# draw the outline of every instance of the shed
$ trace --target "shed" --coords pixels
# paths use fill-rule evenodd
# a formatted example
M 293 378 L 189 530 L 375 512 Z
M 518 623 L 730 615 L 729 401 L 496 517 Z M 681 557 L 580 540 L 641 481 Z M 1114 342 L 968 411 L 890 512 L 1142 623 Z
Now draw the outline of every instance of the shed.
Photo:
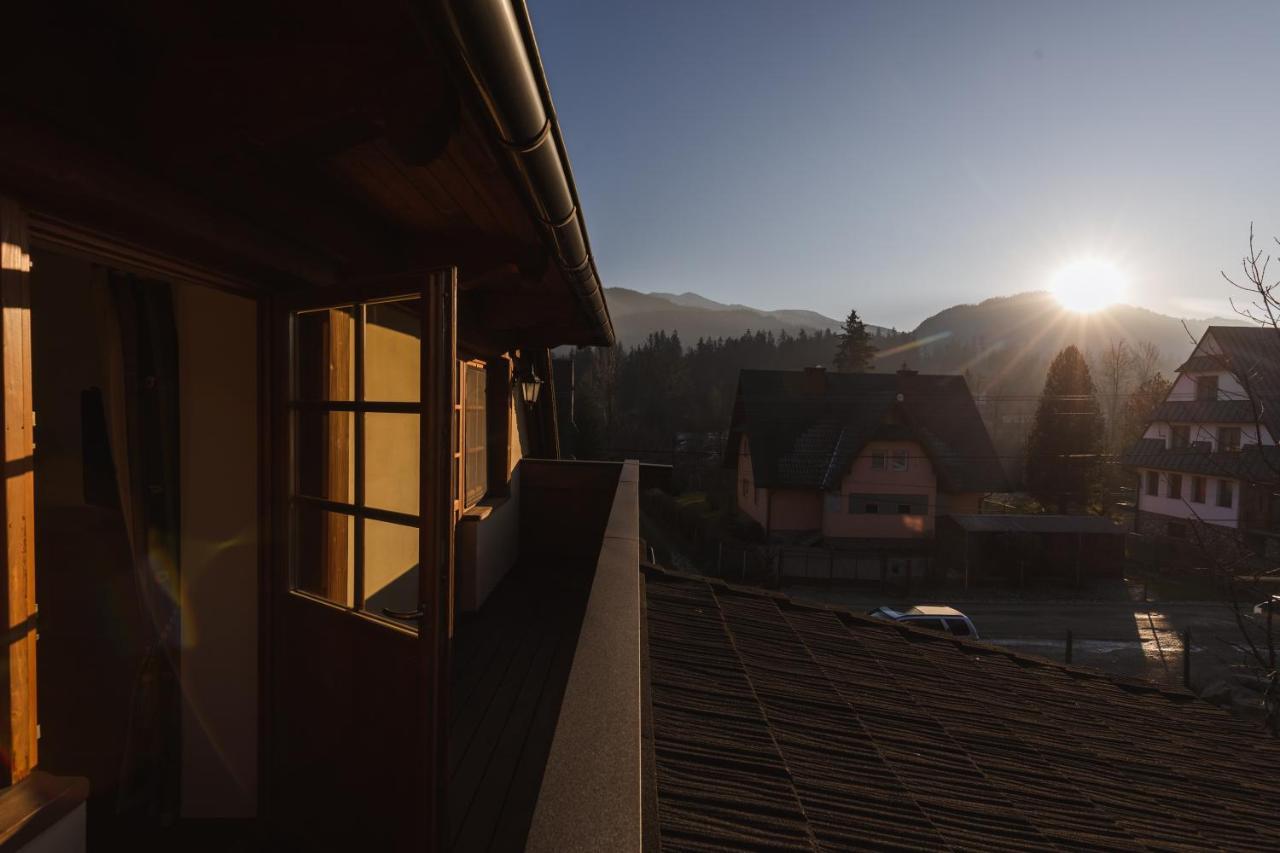
M 967 514 L 940 517 L 938 523 L 938 550 L 943 562 L 953 574 L 964 577 L 966 584 L 984 581 L 1009 582 L 1021 585 L 1028 581 L 1058 580 L 1080 583 L 1085 579 L 1123 578 L 1125 528 L 1106 517 L 1086 515 L 1026 514 Z

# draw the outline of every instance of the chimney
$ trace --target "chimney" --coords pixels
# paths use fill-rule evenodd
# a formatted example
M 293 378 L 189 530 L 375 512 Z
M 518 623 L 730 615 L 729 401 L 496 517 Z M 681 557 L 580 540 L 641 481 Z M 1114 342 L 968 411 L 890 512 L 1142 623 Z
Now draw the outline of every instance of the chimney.
M 816 366 L 804 367 L 802 387 L 806 393 L 818 395 L 824 395 L 826 391 L 826 372 L 824 366 L 818 365 Z

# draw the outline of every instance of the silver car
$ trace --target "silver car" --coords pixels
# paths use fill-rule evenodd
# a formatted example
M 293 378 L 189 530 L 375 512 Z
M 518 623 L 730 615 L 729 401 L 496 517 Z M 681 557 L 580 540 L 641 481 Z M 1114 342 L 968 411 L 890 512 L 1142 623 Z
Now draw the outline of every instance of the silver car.
M 911 624 L 916 627 L 929 629 L 971 639 L 979 639 L 979 634 L 972 621 L 966 615 L 952 607 L 936 605 L 918 605 L 904 611 L 899 611 L 886 607 L 879 607 L 868 612 L 872 617 Z

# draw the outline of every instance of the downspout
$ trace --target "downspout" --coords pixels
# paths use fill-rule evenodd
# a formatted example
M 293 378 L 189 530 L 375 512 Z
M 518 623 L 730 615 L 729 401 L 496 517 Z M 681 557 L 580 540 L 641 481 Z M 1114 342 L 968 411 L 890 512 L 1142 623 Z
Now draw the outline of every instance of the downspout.
M 524 0 L 443 0 L 444 16 L 460 50 L 462 65 L 474 84 L 489 115 L 498 143 L 506 152 L 521 180 L 548 243 L 554 247 L 555 261 L 569 283 L 596 332 L 596 344 L 610 347 L 616 339 L 590 247 L 576 189 Z
M 771 540 L 772 503 L 774 490 L 768 489 L 766 499 L 766 548 Z

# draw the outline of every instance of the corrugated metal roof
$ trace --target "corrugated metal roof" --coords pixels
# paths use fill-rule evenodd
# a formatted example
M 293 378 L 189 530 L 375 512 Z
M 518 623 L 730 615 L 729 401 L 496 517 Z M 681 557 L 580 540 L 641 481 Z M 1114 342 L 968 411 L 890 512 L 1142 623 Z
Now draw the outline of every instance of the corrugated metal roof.
M 976 515 L 947 515 L 967 532 L 978 533 L 1069 533 L 1122 535 L 1125 531 L 1118 525 L 1106 517 L 1085 515 L 996 514 L 980 514 Z
M 1249 424 L 1255 423 L 1256 417 L 1253 404 L 1248 400 L 1172 400 L 1161 403 L 1152 413 L 1151 421 L 1156 422 Z
M 1255 482 L 1275 480 L 1280 469 L 1280 447 L 1270 446 L 1246 445 L 1239 451 L 1210 452 L 1193 447 L 1168 448 L 1163 440 L 1144 438 L 1135 443 L 1122 457 L 1123 464 L 1132 467 L 1170 471 L 1215 477 L 1224 477 Z

